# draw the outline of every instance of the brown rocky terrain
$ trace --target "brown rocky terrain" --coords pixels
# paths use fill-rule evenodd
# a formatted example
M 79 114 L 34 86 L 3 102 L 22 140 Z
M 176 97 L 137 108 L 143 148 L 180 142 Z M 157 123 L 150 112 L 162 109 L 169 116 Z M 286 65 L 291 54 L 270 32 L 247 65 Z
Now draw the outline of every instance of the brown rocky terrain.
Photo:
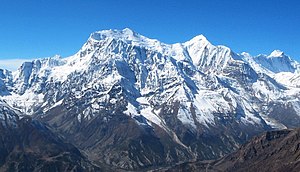
M 296 172 L 300 171 L 300 128 L 296 129 L 288 130 L 270 131 L 263 134 L 252 139 L 246 144 L 242 146 L 235 152 L 216 161 L 206 162 L 194 162 L 177 165 L 167 170 L 161 170 L 164 171 L 230 171 L 238 171 L 243 172 L 247 171 L 251 171 L 270 172 L 268 171 L 285 172 L 287 171 L 292 172 Z
M 24 116 L 21 118 L 16 114 L 19 113 L 8 106 L 0 102 L 0 113 L 1 117 L 0 122 L 0 171 L 9 171 L 13 172 L 15 171 L 30 172 L 34 171 L 36 172 L 41 171 L 45 172 L 77 171 L 100 171 L 100 168 L 92 165 L 78 149 L 70 143 L 66 143 L 62 138 L 55 134 L 46 126 L 40 122 L 34 120 L 30 117 Z

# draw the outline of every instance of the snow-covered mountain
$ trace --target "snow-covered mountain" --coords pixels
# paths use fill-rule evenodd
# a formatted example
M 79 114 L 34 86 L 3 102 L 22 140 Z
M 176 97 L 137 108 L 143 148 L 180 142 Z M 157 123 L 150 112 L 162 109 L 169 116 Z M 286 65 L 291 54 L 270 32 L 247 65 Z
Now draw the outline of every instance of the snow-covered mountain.
M 62 58 L 58 56 L 26 62 L 16 71 L 12 72 L 0 69 L 0 94 L 10 105 L 47 123 L 58 130 L 76 143 L 79 148 L 89 152 L 93 160 L 123 168 L 130 169 L 176 162 L 194 158 L 203 159 L 210 159 L 219 157 L 233 150 L 251 136 L 263 131 L 278 128 L 300 127 L 300 103 L 299 99 L 300 83 L 299 63 L 277 50 L 268 56 L 262 55 L 254 57 L 246 53 L 236 54 L 229 47 L 212 45 L 202 34 L 184 43 L 168 44 L 162 43 L 157 40 L 147 38 L 129 29 L 123 30 L 107 30 L 92 33 L 87 41 L 75 55 L 66 58 Z M 118 149 L 109 145 L 120 144 Z M 142 149 L 147 155 L 139 153 Z M 100 157 L 94 153 L 106 155 Z M 149 144 L 149 138 L 154 142 Z M 120 155 L 120 151 L 125 153 Z
M 275 73 L 286 72 L 294 73 L 297 69 L 299 66 L 300 65 L 296 62 L 290 59 L 290 57 L 286 56 L 282 51 L 278 50 L 274 50 L 271 54 L 267 56 L 265 55 L 260 55 L 256 57 L 254 57 L 254 60 L 263 67 Z

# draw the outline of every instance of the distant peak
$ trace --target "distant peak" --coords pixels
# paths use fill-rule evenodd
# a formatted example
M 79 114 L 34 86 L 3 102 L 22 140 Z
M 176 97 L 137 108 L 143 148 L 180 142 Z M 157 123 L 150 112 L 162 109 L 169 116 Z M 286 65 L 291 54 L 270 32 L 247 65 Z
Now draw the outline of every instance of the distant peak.
M 242 56 L 251 57 L 251 54 L 247 52 L 242 52 L 241 54 Z
M 61 55 L 57 54 L 52 57 L 54 59 L 61 59 L 62 58 Z
M 205 36 L 201 34 L 199 35 L 198 35 L 191 39 L 191 41 L 198 41 L 209 42 Z
M 121 31 L 124 33 L 131 34 L 132 35 L 136 34 L 132 29 L 128 28 L 125 28 Z
M 185 43 L 185 44 L 189 45 L 193 45 L 198 44 L 196 45 L 201 45 L 201 47 L 203 46 L 210 45 L 211 45 L 211 44 L 204 35 L 201 34 L 201 35 L 196 36 L 190 40 Z
M 280 50 L 275 50 L 267 57 L 280 57 L 284 56 L 284 52 L 283 52 Z
M 165 47 L 170 45 L 168 45 L 163 43 L 155 39 L 149 38 L 142 35 L 128 28 L 125 28 L 121 30 L 112 29 L 114 30 L 107 30 L 97 31 L 91 34 L 89 40 L 85 46 L 89 46 L 89 44 L 93 44 L 95 42 L 100 42 L 104 41 L 112 42 L 109 40 L 115 40 L 116 42 L 117 43 L 122 42 L 131 45 L 143 47 L 147 47 L 148 49 L 163 50 L 164 50 L 163 46 Z M 86 49 L 84 46 L 82 49 Z

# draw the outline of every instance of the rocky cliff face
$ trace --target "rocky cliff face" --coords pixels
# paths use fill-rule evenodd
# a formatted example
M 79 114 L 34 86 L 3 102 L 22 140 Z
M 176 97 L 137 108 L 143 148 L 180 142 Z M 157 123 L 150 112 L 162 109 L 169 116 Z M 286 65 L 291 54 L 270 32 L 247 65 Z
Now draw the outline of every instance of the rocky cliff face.
M 129 29 L 122 30 L 106 30 L 93 33 L 77 54 L 63 59 L 58 56 L 24 63 L 16 72 L 4 72 L 0 77 L 0 95 L 12 106 L 27 114 L 31 114 L 35 119 L 46 123 L 82 150 L 86 151 L 90 159 L 96 162 L 123 169 L 155 168 L 159 166 L 195 159 L 205 160 L 219 158 L 237 149 L 240 145 L 253 136 L 268 130 L 295 127 L 299 127 L 300 114 L 299 87 L 295 84 L 299 71 L 299 64 L 286 55 L 277 51 L 268 56 L 253 57 L 247 53 L 237 54 L 227 47 L 213 45 L 202 35 L 197 36 L 189 41 L 170 45 L 162 43 L 157 40 L 147 38 Z
M 50 130 L 46 126 L 30 117 L 19 118 L 19 112 L 11 108 L 4 102 L 0 100 L 0 140 L 1 138 L 0 147 L 0 170 L 3 171 L 97 171 L 101 169 L 93 165 L 85 158 L 75 146 L 65 142 Z
M 248 143 L 242 146 L 235 152 L 223 158 L 216 161 L 208 162 L 201 162 L 187 163 L 176 166 L 168 170 L 160 170 L 163 171 L 229 171 L 283 171 L 295 171 L 295 172 L 300 170 L 300 128 L 292 130 L 285 130 L 273 131 L 267 132 L 250 140 Z

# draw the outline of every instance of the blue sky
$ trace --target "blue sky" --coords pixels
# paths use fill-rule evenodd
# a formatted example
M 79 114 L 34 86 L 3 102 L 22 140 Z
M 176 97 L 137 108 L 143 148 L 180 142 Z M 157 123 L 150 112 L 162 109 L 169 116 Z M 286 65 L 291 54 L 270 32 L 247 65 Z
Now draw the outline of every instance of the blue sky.
M 217 0 L 128 0 L 116 0 L 103 2 L 98 0 L 3 0 L 0 3 L 0 66 L 4 65 L 7 61 L 27 59 L 52 56 L 58 53 L 64 57 L 71 55 L 77 52 L 87 39 L 90 33 L 97 30 L 130 28 L 141 34 L 151 38 L 155 38 L 166 43 L 184 42 L 199 34 L 205 35 L 210 42 L 217 45 L 221 44 L 229 47 L 237 53 L 248 52 L 253 55 L 270 53 L 275 49 L 279 49 L 300 62 L 300 3 L 295 0 Z

